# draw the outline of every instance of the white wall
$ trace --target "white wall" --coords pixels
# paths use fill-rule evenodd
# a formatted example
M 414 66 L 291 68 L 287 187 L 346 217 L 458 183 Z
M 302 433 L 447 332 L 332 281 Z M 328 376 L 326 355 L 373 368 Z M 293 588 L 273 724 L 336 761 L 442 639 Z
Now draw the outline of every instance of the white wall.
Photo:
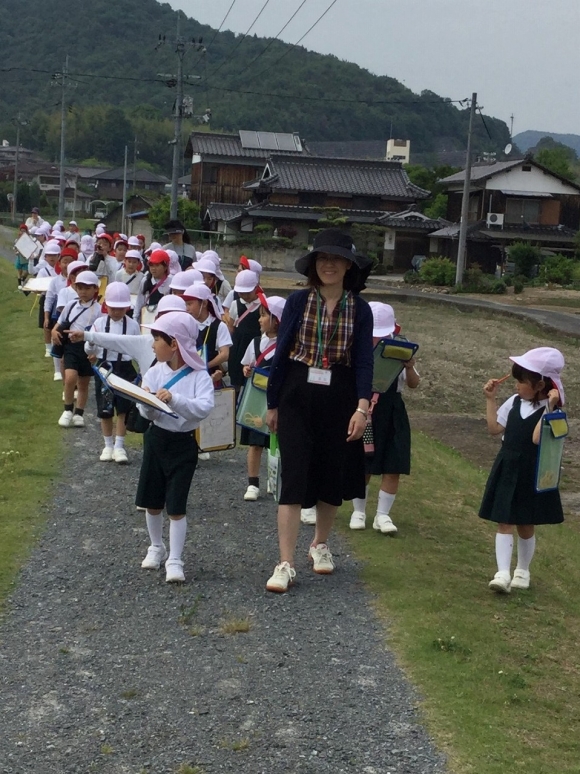
M 519 166 L 496 175 L 486 182 L 486 190 L 504 190 L 523 191 L 533 193 L 544 193 L 574 195 L 580 195 L 577 189 L 540 170 L 533 166 L 529 172 L 521 171 L 523 167 Z

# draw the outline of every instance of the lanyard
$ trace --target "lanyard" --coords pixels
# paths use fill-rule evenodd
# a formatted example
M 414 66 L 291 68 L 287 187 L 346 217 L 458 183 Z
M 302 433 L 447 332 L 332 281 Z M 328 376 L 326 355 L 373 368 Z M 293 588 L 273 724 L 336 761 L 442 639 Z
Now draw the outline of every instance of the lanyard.
M 328 351 L 329 346 L 332 340 L 335 336 L 338 330 L 341 315 L 346 305 L 347 293 L 343 291 L 336 323 L 333 332 L 327 340 L 325 346 L 323 344 L 323 336 L 320 303 L 320 294 L 317 290 L 317 334 L 318 342 L 319 364 L 325 369 L 329 368 L 328 356 L 324 353 Z

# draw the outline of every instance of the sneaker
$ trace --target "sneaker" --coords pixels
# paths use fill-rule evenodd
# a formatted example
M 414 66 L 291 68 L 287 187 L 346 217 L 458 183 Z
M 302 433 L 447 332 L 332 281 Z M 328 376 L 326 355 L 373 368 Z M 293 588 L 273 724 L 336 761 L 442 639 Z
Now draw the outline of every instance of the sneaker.
M 114 457 L 113 456 L 114 451 L 113 447 L 107 447 L 107 446 L 103 448 L 103 449 L 100 456 L 100 461 L 112 461 Z
M 47 350 L 45 350 L 45 358 L 51 358 L 52 356 L 51 352 L 51 348 Z
M 54 372 L 53 381 L 62 381 L 63 379 L 62 373 L 60 372 Z
M 293 585 L 296 575 L 295 569 L 287 562 L 282 562 L 276 566 L 272 575 L 267 582 L 266 587 L 268 591 L 279 593 L 283 593 L 287 591 L 289 587 Z
M 205 461 L 209 460 L 210 458 L 210 453 L 208 452 L 200 452 L 198 455 L 198 460 Z
M 136 506 L 136 510 L 139 511 L 146 512 L 146 507 Z
M 260 494 L 259 488 L 253 485 L 249 485 L 244 495 L 244 501 L 256 501 Z
M 72 418 L 72 425 L 75 427 L 84 427 L 85 423 L 84 416 L 78 414 L 74 414 Z
M 383 534 L 389 534 L 393 535 L 397 533 L 397 527 L 393 523 L 389 515 L 381 514 L 377 513 L 373 522 L 373 530 L 379 531 Z
M 354 511 L 351 516 L 349 525 L 351 530 L 364 530 L 366 526 L 366 513 L 358 511 Z
M 117 464 L 128 464 L 128 457 L 125 448 L 114 448 L 112 458 Z
M 150 545 L 148 549 L 147 554 L 140 567 L 144 569 L 158 570 L 161 564 L 166 560 L 168 555 L 164 544 L 159 545 L 161 546 Z
M 72 423 L 73 417 L 73 412 L 68 410 L 64 410 L 58 421 L 58 425 L 62 427 L 70 427 Z
M 316 525 L 316 506 L 313 507 L 301 509 L 301 516 L 300 516 L 302 524 L 312 525 Z
M 487 586 L 492 590 L 501 593 L 509 593 L 511 588 L 510 583 L 510 573 L 505 571 L 497 572 L 492 580 Z
M 511 589 L 528 589 L 530 584 L 530 572 L 525 570 L 520 569 L 516 569 L 510 586 Z
M 308 554 L 313 563 L 313 571 L 319 574 L 331 574 L 334 570 L 334 563 L 332 555 L 326 544 L 321 543 L 315 546 L 311 546 Z
M 185 581 L 185 578 L 183 570 L 183 561 L 176 559 L 170 559 L 165 563 L 166 575 L 166 582 L 171 583 L 181 583 Z

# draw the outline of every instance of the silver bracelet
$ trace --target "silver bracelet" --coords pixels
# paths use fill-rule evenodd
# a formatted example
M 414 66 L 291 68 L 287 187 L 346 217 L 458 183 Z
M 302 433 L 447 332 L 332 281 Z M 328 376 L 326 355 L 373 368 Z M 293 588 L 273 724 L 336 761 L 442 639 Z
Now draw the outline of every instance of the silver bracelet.
M 359 407 L 358 407 L 354 410 L 357 412 L 362 413 L 366 420 L 368 417 L 368 412 L 363 409 Z

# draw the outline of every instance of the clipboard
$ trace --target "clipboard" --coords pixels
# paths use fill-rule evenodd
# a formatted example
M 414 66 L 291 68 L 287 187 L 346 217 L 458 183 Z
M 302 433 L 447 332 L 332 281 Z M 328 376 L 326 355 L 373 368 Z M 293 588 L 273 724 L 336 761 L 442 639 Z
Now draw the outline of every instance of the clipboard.
M 30 277 L 26 282 L 22 288 L 22 292 L 28 292 L 38 294 L 45 294 L 48 292 L 50 284 L 53 278 L 54 277 Z
M 401 336 L 386 338 L 380 340 L 374 349 L 373 356 L 374 363 L 373 374 L 373 392 L 383 393 L 387 391 L 403 370 L 405 362 L 409 361 L 419 349 L 419 345 L 411 342 Z
M 137 385 L 114 374 L 110 370 L 103 367 L 93 366 L 93 370 L 106 387 L 121 397 L 126 398 L 136 403 L 140 403 L 154 408 L 174 418 L 179 416 L 165 404 L 152 394 Z
M 558 489 L 560 480 L 563 451 L 565 438 L 568 434 L 568 426 L 566 413 L 560 410 L 545 414 L 542 418 L 542 422 L 536 468 L 535 487 L 536 492 L 546 492 Z
M 42 251 L 42 245 L 33 237 L 27 233 L 23 233 L 14 243 L 14 247 L 22 257 L 28 260 L 33 260 L 39 256 Z
M 200 451 L 207 452 L 232 449 L 236 444 L 235 399 L 235 388 L 224 388 L 214 391 L 214 407 L 208 416 L 203 420 L 195 431 L 195 435 Z
M 149 329 L 146 326 L 153 324 L 155 321 L 157 310 L 157 306 L 152 310 L 145 306 L 141 310 L 141 320 L 140 318 L 141 333 L 150 333 Z

